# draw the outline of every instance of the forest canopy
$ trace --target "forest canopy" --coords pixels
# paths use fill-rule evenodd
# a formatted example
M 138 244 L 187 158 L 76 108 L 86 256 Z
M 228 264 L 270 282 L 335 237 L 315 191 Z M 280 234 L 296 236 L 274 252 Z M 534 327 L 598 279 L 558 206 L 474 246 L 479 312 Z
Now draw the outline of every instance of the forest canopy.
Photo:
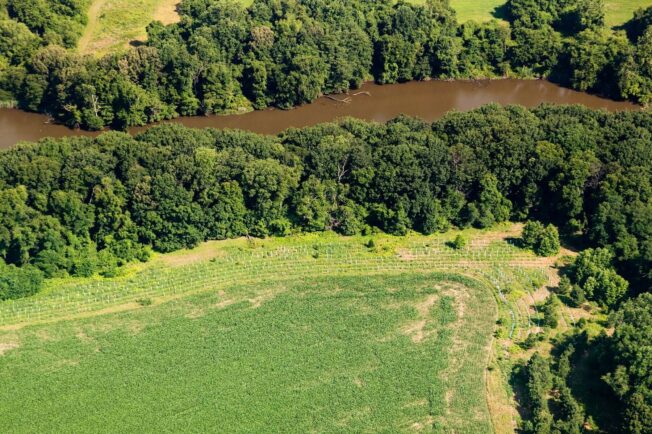
M 645 112 L 610 113 L 571 106 L 542 106 L 534 110 L 490 105 L 468 113 L 452 113 L 431 124 L 404 116 L 383 125 L 351 119 L 267 136 L 232 130 L 196 130 L 174 125 L 157 126 L 136 137 L 111 131 L 96 138 L 76 137 L 43 140 L 38 144 L 24 144 L 0 154 L 0 259 L 9 266 L 34 267 L 46 276 L 115 274 L 118 266 L 130 261 L 147 259 L 152 249 L 162 253 L 193 246 L 205 240 L 331 230 L 347 235 L 368 232 L 374 227 L 398 236 L 413 230 L 428 234 L 455 226 L 485 228 L 506 220 L 536 220 L 559 227 L 563 234 L 581 234 L 588 244 L 605 249 L 578 259 L 572 281 L 590 298 L 615 308 L 626 295 L 650 291 L 652 262 L 652 115 Z M 554 254 L 559 249 L 555 227 L 530 223 L 525 234 L 526 244 L 542 255 Z M 617 270 L 631 285 L 613 279 Z
M 403 1 L 256 0 L 247 8 L 232 0 L 183 0 L 179 7 L 181 22 L 164 27 L 159 21 L 149 25 L 146 45 L 100 58 L 78 56 L 72 49 L 84 25 L 87 1 L 6 0 L 0 3 L 0 89 L 4 99 L 15 99 L 21 108 L 47 113 L 66 125 L 91 129 L 113 128 L 122 129 L 183 115 L 238 112 L 272 106 L 287 108 L 313 100 L 321 94 L 345 92 L 367 80 L 389 83 L 432 78 L 545 77 L 574 88 L 647 104 L 652 100 L 650 9 L 639 11 L 623 31 L 614 32 L 604 26 L 604 6 L 601 0 L 509 0 L 506 6 L 509 25 L 495 20 L 487 23 L 458 23 L 455 13 L 446 0 L 431 0 L 420 6 Z

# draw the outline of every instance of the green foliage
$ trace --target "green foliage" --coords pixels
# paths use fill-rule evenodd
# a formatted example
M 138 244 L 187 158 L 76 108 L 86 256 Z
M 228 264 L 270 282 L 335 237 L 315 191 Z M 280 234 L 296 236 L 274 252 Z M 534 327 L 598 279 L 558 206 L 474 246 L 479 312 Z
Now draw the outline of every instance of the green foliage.
M 610 250 L 603 248 L 588 249 L 580 253 L 577 257 L 572 267 L 572 281 L 581 287 L 583 295 L 590 300 L 594 300 L 604 306 L 612 308 L 616 307 L 625 296 L 628 290 L 629 284 L 624 278 L 617 274 L 612 265 L 613 258 L 613 254 Z M 571 296 L 574 300 L 581 298 L 579 294 Z
M 623 431 L 635 434 L 643 434 L 652 431 L 652 382 L 652 355 L 648 349 L 652 338 L 652 294 L 644 294 L 635 299 L 626 302 L 614 316 L 613 320 L 615 327 L 608 354 L 613 358 L 614 366 L 605 377 L 605 381 L 610 385 L 624 407 L 622 425 Z
M 466 247 L 468 243 L 468 239 L 463 235 L 459 233 L 451 243 L 451 245 L 454 249 L 459 250 L 460 250 Z
M 547 433 L 579 434 L 583 432 L 585 417 L 584 411 L 573 394 L 568 384 L 569 374 L 573 368 L 571 358 L 575 352 L 575 347 L 570 343 L 559 356 L 556 369 L 551 370 L 549 362 L 537 353 L 532 356 L 525 367 L 526 393 L 521 399 L 521 403 L 530 411 L 523 424 L 523 431 L 534 434 Z
M 88 0 L 7 0 L 6 8 L 10 17 L 17 21 L 26 25 L 33 32 L 41 37 L 49 44 L 55 44 L 70 48 L 74 47 L 82 32 L 87 20 L 86 13 L 90 3 Z
M 531 416 L 523 425 L 523 431 L 527 433 L 538 434 L 550 433 L 551 427 L 553 420 L 547 404 L 547 395 L 552 386 L 552 382 L 553 378 L 548 363 L 539 353 L 535 353 L 530 359 L 524 369 L 525 391 L 525 401 Z
M 560 244 L 558 230 L 554 225 L 549 225 L 545 226 L 539 222 L 535 221 L 530 221 L 525 224 L 522 235 L 522 241 L 525 247 L 530 248 L 539 256 L 553 256 L 559 253 L 560 249 Z
M 30 296 L 35 294 L 40 290 L 43 279 L 42 273 L 34 267 L 29 266 L 20 268 L 13 265 L 8 265 L 0 259 L 0 300 L 16 299 Z
M 580 255 L 570 296 L 582 304 L 581 294 L 606 306 L 616 306 L 628 291 L 626 282 L 613 271 L 631 279 L 632 293 L 650 288 L 652 256 L 649 228 L 652 193 L 650 175 L 652 116 L 644 112 L 610 114 L 574 107 L 545 106 L 532 110 L 516 107 L 487 106 L 472 112 L 450 114 L 433 124 L 402 117 L 383 125 L 349 119 L 310 128 L 289 130 L 276 137 L 232 131 L 195 130 L 169 125 L 153 128 L 135 138 L 115 132 L 92 138 L 47 139 L 38 145 L 27 144 L 0 154 L 0 256 L 8 265 L 35 265 L 49 277 L 72 275 L 114 275 L 124 263 L 147 260 L 151 249 L 166 252 L 194 246 L 205 240 L 253 236 L 284 235 L 292 232 L 333 230 L 346 235 L 359 234 L 373 226 L 396 236 L 415 230 L 427 234 L 448 229 L 449 225 L 486 227 L 509 218 L 530 218 L 565 226 L 566 232 L 584 228 L 584 240 L 594 246 L 606 246 L 616 254 L 603 260 L 604 252 Z M 557 231 L 550 225 L 527 223 L 523 240 L 539 254 L 554 254 L 559 247 Z
M 649 12 L 640 12 L 629 26 L 632 40 L 604 29 L 604 6 L 601 0 L 561 1 L 511 0 L 507 3 L 510 25 L 494 21 L 483 23 L 467 22 L 460 25 L 448 1 L 429 1 L 422 4 L 382 1 L 378 2 L 323 0 L 283 0 L 278 4 L 265 0 L 256 0 L 247 9 L 239 2 L 225 1 L 185 0 L 180 6 L 181 22 L 166 26 L 156 21 L 148 26 L 147 44 L 98 59 L 62 50 L 59 46 L 73 48 L 86 21 L 87 0 L 10 0 L 5 8 L 8 17 L 0 19 L 0 91 L 14 96 L 22 108 L 47 113 L 68 126 L 98 130 L 108 126 L 121 130 L 182 115 L 237 112 L 274 106 L 288 108 L 314 100 L 322 94 L 346 92 L 370 78 L 381 84 L 432 78 L 481 78 L 511 75 L 549 77 L 580 90 L 589 90 L 619 98 L 628 98 L 646 104 L 652 99 L 652 72 L 649 67 L 650 38 L 645 36 Z M 484 211 L 471 208 L 467 212 L 484 225 Z
M 557 327 L 559 322 L 560 316 L 559 311 L 561 307 L 561 303 L 555 294 L 549 295 L 544 304 L 540 307 L 540 311 L 543 316 L 542 323 L 544 327 L 553 328 L 553 329 Z
M 646 31 L 652 24 L 652 5 L 651 7 L 643 8 L 638 9 L 634 14 L 634 17 L 624 25 L 628 36 L 632 41 L 636 42 Z

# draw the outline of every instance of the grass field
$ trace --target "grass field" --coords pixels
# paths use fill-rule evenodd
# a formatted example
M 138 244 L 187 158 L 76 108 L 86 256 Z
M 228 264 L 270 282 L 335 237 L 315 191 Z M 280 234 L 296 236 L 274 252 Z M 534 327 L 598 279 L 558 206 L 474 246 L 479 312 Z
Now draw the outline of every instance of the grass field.
M 113 51 L 121 50 L 127 48 L 132 41 L 143 41 L 146 37 L 146 27 L 152 20 L 159 20 L 165 24 L 176 22 L 178 18 L 175 7 L 181 0 L 93 0 L 88 14 L 89 18 L 89 23 L 84 34 L 77 45 L 80 53 L 100 55 Z
M 155 257 L 150 263 L 134 266 L 119 278 L 52 281 L 45 292 L 33 298 L 0 304 L 0 410 L 1 432 L 90 432 L 100 425 L 117 432 L 203 431 L 242 432 L 352 432 L 513 432 L 516 415 L 502 370 L 485 368 L 506 363 L 518 343 L 537 327 L 535 303 L 548 293 L 542 285 L 551 280 L 553 259 L 537 257 L 512 245 L 521 228 L 514 224 L 493 232 L 465 231 L 471 242 L 462 251 L 446 246 L 456 232 L 428 237 L 413 235 L 405 237 L 374 236 L 375 247 L 367 247 L 368 237 L 341 238 L 332 234 L 298 236 L 282 239 L 209 242 L 193 250 Z M 572 312 L 563 314 L 563 323 L 573 322 Z
M 630 20 L 633 16 L 634 11 L 640 8 L 646 8 L 652 6 L 652 0 L 605 0 L 606 18 L 606 24 L 609 26 L 619 26 Z
M 505 4 L 505 0 L 450 0 L 453 7 L 457 12 L 459 21 L 462 22 L 470 20 L 485 21 L 501 17 L 500 8 Z M 652 6 L 652 0 L 605 0 L 606 18 L 606 24 L 611 27 L 617 26 L 621 25 L 632 18 L 634 11 L 639 8 Z M 424 2 L 424 0 L 416 0 L 414 1 Z

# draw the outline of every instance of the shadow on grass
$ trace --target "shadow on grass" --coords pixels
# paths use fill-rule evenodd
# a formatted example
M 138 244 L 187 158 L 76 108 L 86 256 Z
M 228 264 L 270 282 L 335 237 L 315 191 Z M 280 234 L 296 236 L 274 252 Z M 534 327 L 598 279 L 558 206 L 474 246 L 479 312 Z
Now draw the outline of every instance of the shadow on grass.
M 495 8 L 494 9 L 491 14 L 494 18 L 501 20 L 509 21 L 509 8 L 507 3 L 504 4 Z
M 531 413 L 527 406 L 528 404 L 525 399 L 526 393 L 526 388 L 525 365 L 519 364 L 513 368 L 509 378 L 509 384 L 513 392 L 516 405 L 516 409 L 519 415 L 521 420 L 527 420 L 531 417 Z
M 618 432 L 619 425 L 618 414 L 622 411 L 619 401 L 611 389 L 602 379 L 604 372 L 601 362 L 587 348 L 581 348 L 577 352 L 573 367 L 568 380 L 568 384 L 577 400 L 584 406 L 587 415 L 591 416 L 603 432 Z

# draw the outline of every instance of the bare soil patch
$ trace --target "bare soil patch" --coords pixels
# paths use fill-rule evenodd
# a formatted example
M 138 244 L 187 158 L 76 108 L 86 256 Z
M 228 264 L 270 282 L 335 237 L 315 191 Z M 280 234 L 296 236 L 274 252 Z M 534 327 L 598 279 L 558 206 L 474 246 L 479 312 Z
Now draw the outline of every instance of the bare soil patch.
M 20 346 L 16 343 L 0 343 L 0 356 L 2 356 L 9 351 L 15 349 L 19 347 Z

